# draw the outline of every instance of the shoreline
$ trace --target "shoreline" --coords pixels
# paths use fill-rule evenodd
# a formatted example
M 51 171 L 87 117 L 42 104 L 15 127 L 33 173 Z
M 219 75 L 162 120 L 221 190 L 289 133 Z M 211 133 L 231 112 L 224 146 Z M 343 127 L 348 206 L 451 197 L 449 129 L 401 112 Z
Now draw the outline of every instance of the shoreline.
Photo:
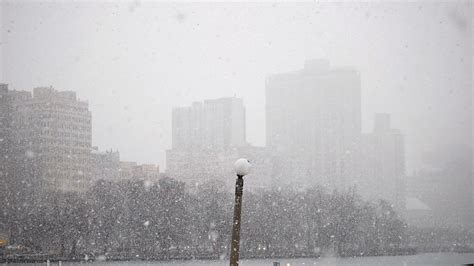
M 44 263 L 48 260 L 52 263 L 58 263 L 59 261 L 68 263 L 75 262 L 91 263 L 98 262 L 160 262 L 183 261 L 190 261 L 194 260 L 199 261 L 217 261 L 221 259 L 219 256 L 211 255 L 185 256 L 174 256 L 152 257 L 118 257 L 102 258 L 99 257 L 88 259 L 63 258 L 56 256 L 41 254 L 37 255 L 32 255 L 28 256 L 24 255 L 18 257 L 0 258 L 0 263 Z M 353 258 L 374 257 L 391 256 L 389 257 L 402 256 L 410 256 L 414 255 L 435 253 L 466 254 L 474 254 L 474 248 L 470 248 L 458 250 L 452 249 L 450 250 L 441 248 L 436 250 L 418 250 L 415 248 L 407 248 L 403 249 L 381 252 L 356 252 L 358 251 L 344 252 L 346 254 L 334 256 L 336 258 Z M 284 254 L 280 256 L 252 255 L 245 255 L 241 256 L 241 260 L 253 260 L 276 259 L 300 259 L 311 258 L 318 259 L 328 257 L 323 254 L 300 254 L 296 255 L 288 254 Z M 228 259 L 227 255 L 224 259 Z

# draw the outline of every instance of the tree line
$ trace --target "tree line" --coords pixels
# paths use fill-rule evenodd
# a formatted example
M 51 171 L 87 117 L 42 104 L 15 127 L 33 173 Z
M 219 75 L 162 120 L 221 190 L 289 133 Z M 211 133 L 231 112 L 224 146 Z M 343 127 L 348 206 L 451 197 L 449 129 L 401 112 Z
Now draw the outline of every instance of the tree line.
M 50 254 L 63 258 L 74 259 L 97 256 L 119 259 L 224 258 L 229 255 L 234 195 L 221 183 L 214 181 L 203 184 L 192 190 L 186 188 L 186 184 L 171 178 L 161 178 L 158 182 L 152 183 L 140 180 L 131 180 L 116 182 L 100 180 L 85 194 L 53 191 L 39 193 L 30 185 L 4 196 L 4 207 L 0 217 L 0 223 L 7 229 L 10 236 L 10 243 L 27 247 L 34 253 Z M 318 186 L 302 190 L 287 188 L 261 189 L 244 192 L 241 239 L 241 257 L 246 258 L 307 256 L 315 257 L 325 253 L 332 253 L 341 256 L 387 254 L 403 247 L 406 242 L 407 228 L 388 202 L 381 201 L 375 204 L 362 201 L 354 191 L 327 191 Z

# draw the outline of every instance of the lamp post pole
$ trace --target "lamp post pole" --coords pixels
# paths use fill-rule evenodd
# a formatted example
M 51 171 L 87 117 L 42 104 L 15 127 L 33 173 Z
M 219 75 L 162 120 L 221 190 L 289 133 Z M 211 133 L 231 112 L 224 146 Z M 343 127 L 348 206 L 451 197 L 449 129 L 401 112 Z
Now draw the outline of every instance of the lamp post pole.
M 240 240 L 241 218 L 241 213 L 243 190 L 244 182 L 243 177 L 249 173 L 251 165 L 247 159 L 242 158 L 236 161 L 234 165 L 234 170 L 237 176 L 235 191 L 234 215 L 233 220 L 231 249 L 230 262 L 230 266 L 238 266 L 240 246 Z
M 239 257 L 240 241 L 241 216 L 242 197 L 243 193 L 243 186 L 244 184 L 243 180 L 243 176 L 239 175 L 237 177 L 235 189 L 235 193 L 234 214 L 233 223 L 232 238 L 231 247 L 230 266 L 238 266 Z

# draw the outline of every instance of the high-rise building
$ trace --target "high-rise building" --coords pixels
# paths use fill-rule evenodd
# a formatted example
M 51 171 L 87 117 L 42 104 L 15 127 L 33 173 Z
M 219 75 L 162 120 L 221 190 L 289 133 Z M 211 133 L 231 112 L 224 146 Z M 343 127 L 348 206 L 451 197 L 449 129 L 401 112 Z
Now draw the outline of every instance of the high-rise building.
M 359 73 L 351 68 L 331 68 L 327 60 L 312 60 L 305 63 L 304 69 L 288 73 L 273 75 L 266 79 L 266 137 L 267 147 L 277 155 L 280 168 L 276 172 L 277 182 L 282 182 L 286 180 L 303 185 L 319 184 L 329 188 L 344 188 L 355 173 L 355 157 L 361 132 L 361 111 L 360 80 Z
M 49 186 L 55 189 L 83 191 L 90 186 L 90 169 L 89 169 L 91 145 L 91 113 L 88 109 L 88 103 L 77 99 L 74 91 L 57 91 L 51 87 L 34 88 L 32 101 L 26 106 L 31 112 L 31 123 L 35 131 L 32 136 L 32 140 L 33 146 L 31 151 L 34 156 L 38 156 L 42 176 Z
M 355 184 L 359 193 L 364 197 L 368 199 L 383 199 L 393 204 L 396 209 L 403 212 L 405 204 L 405 169 L 404 146 L 404 138 L 399 130 L 391 128 L 390 115 L 380 113 L 375 115 L 374 129 L 372 133 L 363 134 L 362 136 L 359 160 L 360 172 L 360 176 L 354 179 Z
M 216 150 L 224 150 L 230 147 L 236 147 L 245 145 L 245 134 L 246 130 L 245 125 L 245 109 L 241 98 L 230 97 L 226 98 L 207 100 L 203 102 L 194 102 L 191 106 L 174 108 L 172 112 L 172 148 L 179 150 L 199 150 L 203 149 Z
M 11 120 L 12 106 L 11 100 L 8 93 L 8 84 L 0 84 L 0 184 L 1 186 L 0 191 L 4 196 L 8 191 L 8 186 L 9 184 L 8 179 L 11 175 L 12 168 L 12 159 L 13 159 L 11 154 L 12 144 Z
M 192 185 L 201 183 L 211 179 L 219 179 L 231 184 L 234 175 L 232 167 L 235 160 L 244 155 L 245 151 L 249 152 L 244 156 L 250 156 L 250 153 L 261 153 L 261 148 L 251 147 L 246 143 L 245 110 L 242 99 L 233 97 L 196 102 L 187 107 L 174 108 L 172 116 L 172 149 L 167 151 L 166 155 L 167 165 L 166 173 L 171 177 L 185 181 Z
M 0 106 L 1 112 L 0 116 L 1 123 L 0 136 L 1 140 L 0 142 L 2 159 L 0 161 L 0 182 L 2 182 L 2 188 L 6 189 L 6 192 L 1 194 L 7 197 L 13 202 L 23 200 L 20 198 L 33 193 L 32 189 L 37 183 L 37 166 L 36 160 L 29 151 L 29 146 L 31 146 L 31 141 L 26 137 L 31 136 L 33 131 L 29 125 L 27 112 L 22 107 L 26 102 L 31 101 L 32 97 L 30 92 L 9 90 L 7 84 L 1 84 L 0 97 L 1 104 Z
M 57 91 L 51 87 L 34 88 L 33 94 L 25 91 L 8 91 L 10 105 L 12 149 L 8 152 L 15 157 L 15 172 L 19 177 L 27 178 L 36 184 L 50 189 L 72 191 L 83 191 L 90 186 L 90 171 L 89 167 L 91 146 L 91 114 L 88 108 L 88 103 L 77 99 L 74 91 Z

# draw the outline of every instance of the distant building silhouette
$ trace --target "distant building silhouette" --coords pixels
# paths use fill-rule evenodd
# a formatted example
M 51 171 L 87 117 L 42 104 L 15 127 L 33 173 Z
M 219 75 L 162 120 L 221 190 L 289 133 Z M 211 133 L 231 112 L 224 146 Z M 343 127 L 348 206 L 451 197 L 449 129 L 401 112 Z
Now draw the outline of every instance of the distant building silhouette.
M 267 181 L 264 177 L 268 175 L 268 164 L 262 164 L 266 159 L 266 150 L 262 147 L 252 147 L 246 143 L 246 126 L 245 109 L 242 99 L 234 97 L 225 98 L 206 100 L 199 102 L 194 102 L 191 106 L 174 108 L 172 114 L 172 149 L 166 151 L 167 170 L 166 175 L 186 182 L 192 187 L 213 179 L 221 180 L 228 184 L 232 184 L 234 175 L 232 168 L 234 161 L 240 157 L 245 157 L 256 162 L 261 162 L 256 165 L 254 174 L 260 177 L 248 185 L 258 186 Z
M 427 227 L 451 228 L 464 229 L 472 229 L 474 225 L 474 193 L 472 193 L 473 179 L 472 156 L 472 151 L 470 147 L 451 145 L 441 145 L 431 152 L 426 152 L 423 157 L 425 165 L 408 178 L 407 191 L 408 196 L 416 198 L 423 202 L 430 207 L 430 212 L 425 214 L 426 219 L 419 219 L 420 213 L 415 211 L 409 212 L 408 220 L 410 224 Z
M 392 204 L 400 211 L 404 211 L 405 205 L 405 151 L 404 138 L 399 130 L 391 128 L 390 115 L 383 113 L 379 113 L 375 115 L 374 129 L 372 133 L 367 133 L 362 135 L 359 161 L 360 177 L 355 179 L 357 188 L 360 194 L 366 198 L 374 200 L 381 199 L 386 200 Z
M 286 180 L 304 185 L 319 184 L 331 189 L 336 188 L 344 188 L 355 173 L 355 156 L 361 132 L 361 109 L 360 80 L 359 73 L 351 68 L 330 68 L 328 60 L 313 60 L 305 62 L 304 69 L 288 73 L 273 75 L 266 79 L 266 137 L 267 147 L 280 157 L 279 169 L 275 169 L 276 182 L 286 182 Z
M 206 100 L 203 102 L 194 102 L 191 106 L 174 108 L 172 112 L 172 148 L 179 150 L 224 150 L 233 147 L 245 146 L 246 142 L 245 111 L 242 99 L 234 97 Z

